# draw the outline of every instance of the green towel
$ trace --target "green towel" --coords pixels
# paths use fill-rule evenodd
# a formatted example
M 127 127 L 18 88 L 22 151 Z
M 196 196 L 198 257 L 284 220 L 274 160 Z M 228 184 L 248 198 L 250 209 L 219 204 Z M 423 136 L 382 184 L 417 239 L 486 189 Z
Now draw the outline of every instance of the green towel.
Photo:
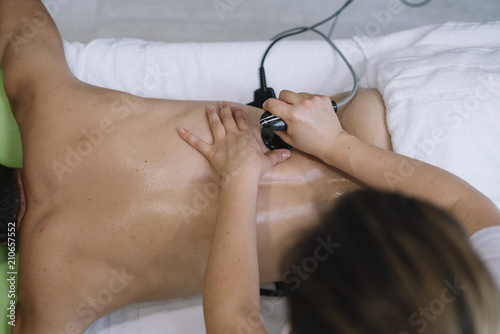
M 0 164 L 10 167 L 20 168 L 22 165 L 22 149 L 20 132 L 16 122 L 12 114 L 8 100 L 4 90 L 3 81 L 3 72 L 0 68 Z

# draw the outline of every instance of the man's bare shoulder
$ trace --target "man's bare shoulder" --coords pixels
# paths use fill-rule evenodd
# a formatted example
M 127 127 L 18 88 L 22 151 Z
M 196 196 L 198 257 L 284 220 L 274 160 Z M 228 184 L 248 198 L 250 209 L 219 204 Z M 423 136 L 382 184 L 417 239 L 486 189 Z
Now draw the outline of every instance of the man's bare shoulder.
M 386 117 L 384 100 L 379 92 L 375 89 L 361 88 L 350 102 L 339 108 L 338 116 L 343 128 L 349 133 L 368 143 L 388 150 L 392 150 L 392 144 L 386 123 Z M 339 101 L 345 98 L 349 94 L 345 93 L 333 97 L 333 100 Z
M 46 82 L 35 89 L 26 89 L 24 94 L 11 101 L 13 112 L 20 129 L 23 140 L 23 149 L 39 150 L 42 145 L 46 154 L 48 149 L 62 142 L 69 144 L 73 141 L 77 141 L 85 134 L 80 133 L 81 128 L 94 123 L 96 118 L 102 119 L 107 112 L 113 108 L 119 108 L 128 94 L 89 85 L 76 80 L 55 80 Z

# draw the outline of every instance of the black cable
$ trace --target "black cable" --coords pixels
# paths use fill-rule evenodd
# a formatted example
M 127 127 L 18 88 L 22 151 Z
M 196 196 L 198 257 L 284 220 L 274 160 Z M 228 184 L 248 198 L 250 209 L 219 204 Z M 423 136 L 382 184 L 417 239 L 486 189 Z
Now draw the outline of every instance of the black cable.
M 302 33 L 308 30 L 308 27 L 299 27 L 297 28 L 292 29 L 295 30 L 300 30 L 297 32 L 295 32 L 284 35 L 282 35 L 279 37 L 273 40 L 273 41 L 269 46 L 265 52 L 262 59 L 261 63 L 261 67 L 265 66 L 264 65 L 265 60 L 271 48 L 279 41 L 285 38 Z
M 352 3 L 355 0 L 348 0 L 342 7 L 333 14 L 327 18 L 309 27 L 298 27 L 286 30 L 271 38 L 273 41 L 265 52 L 263 58 L 261 62 L 261 67 L 263 67 L 266 58 L 271 48 L 279 41 L 284 38 L 290 37 L 313 29 L 333 19 L 342 13 L 348 5 Z
M 351 100 L 356 93 L 358 88 L 358 80 L 355 72 L 353 68 L 350 64 L 347 59 L 330 39 L 337 21 L 338 17 L 353 0 L 347 0 L 342 7 L 333 14 L 327 18 L 309 27 L 297 27 L 282 32 L 272 38 L 272 42 L 266 50 L 263 56 L 259 70 L 260 76 L 261 90 L 265 92 L 267 89 L 264 64 L 268 54 L 271 49 L 276 43 L 285 38 L 303 33 L 307 31 L 311 31 L 319 35 L 328 42 L 339 55 L 345 63 L 353 76 L 353 88 L 350 94 L 343 100 L 336 104 L 342 106 Z M 315 28 L 333 19 L 335 19 L 330 30 L 328 37 Z
M 355 0 L 348 0 L 340 9 L 329 17 L 320 22 L 315 24 L 316 25 L 311 26 L 311 28 L 315 28 L 329 21 L 342 13 L 348 5 L 349 5 Z

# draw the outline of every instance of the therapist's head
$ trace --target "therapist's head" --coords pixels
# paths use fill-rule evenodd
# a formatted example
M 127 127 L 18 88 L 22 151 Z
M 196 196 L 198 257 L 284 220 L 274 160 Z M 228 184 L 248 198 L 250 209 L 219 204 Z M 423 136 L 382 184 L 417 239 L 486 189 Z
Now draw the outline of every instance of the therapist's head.
M 16 222 L 19 214 L 21 203 L 21 191 L 18 182 L 18 170 L 10 168 L 0 165 L 0 244 L 7 241 L 7 234 L 10 223 Z
M 308 266 L 303 270 L 309 274 L 292 288 L 285 284 L 290 306 L 292 325 L 295 334 L 312 333 L 341 333 L 400 334 L 405 333 L 454 334 L 491 333 L 500 312 L 499 294 L 491 277 L 469 245 L 467 238 L 457 221 L 445 212 L 429 204 L 400 195 L 373 191 L 361 191 L 345 196 L 327 216 L 323 225 L 308 237 L 297 251 L 295 266 Z M 320 249 L 325 243 L 336 244 L 328 252 Z

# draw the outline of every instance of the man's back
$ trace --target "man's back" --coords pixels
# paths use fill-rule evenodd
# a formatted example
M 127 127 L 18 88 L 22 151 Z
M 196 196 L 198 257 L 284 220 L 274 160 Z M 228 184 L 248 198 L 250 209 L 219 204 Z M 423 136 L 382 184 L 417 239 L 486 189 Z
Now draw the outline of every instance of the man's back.
M 200 293 L 205 266 L 218 207 L 219 177 L 214 174 L 203 156 L 183 142 L 177 135 L 177 129 L 182 125 L 211 140 L 204 109 L 209 103 L 139 99 L 120 92 L 109 91 L 76 83 L 65 87 L 54 87 L 54 94 L 37 96 L 27 106 L 31 111 L 16 110 L 17 113 L 44 115 L 37 117 L 26 116 L 20 123 L 25 153 L 22 175 L 27 201 L 27 213 L 20 227 L 21 234 L 19 295 L 21 318 L 27 314 L 44 321 L 73 321 L 83 329 L 105 314 L 131 303 L 179 297 Z M 313 227 L 321 210 L 330 206 L 335 197 L 356 186 L 333 169 L 308 156 L 295 152 L 290 160 L 276 167 L 264 177 L 259 192 L 259 241 L 261 282 L 281 280 L 282 259 L 306 228 Z M 263 111 L 247 107 L 249 117 L 258 134 L 258 118 Z M 56 314 L 58 319 L 48 319 Z

